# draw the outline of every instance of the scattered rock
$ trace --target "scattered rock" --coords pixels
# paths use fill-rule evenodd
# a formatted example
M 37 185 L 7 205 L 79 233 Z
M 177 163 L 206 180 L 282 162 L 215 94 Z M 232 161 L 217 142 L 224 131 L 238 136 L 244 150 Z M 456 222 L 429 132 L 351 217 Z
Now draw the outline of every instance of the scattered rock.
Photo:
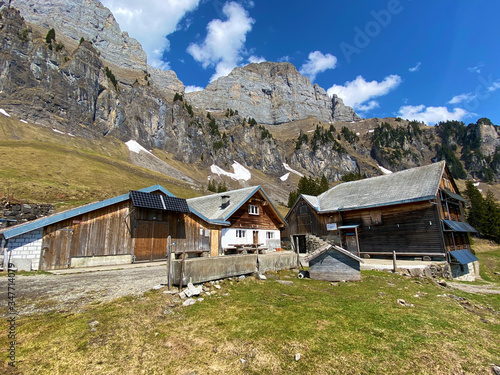
M 277 283 L 284 285 L 293 285 L 295 284 L 291 281 L 285 280 L 277 280 Z
M 156 337 L 160 334 L 157 332 L 155 332 L 154 335 Z
M 498 365 L 492 364 L 491 367 L 492 370 L 495 375 L 500 375 L 500 366 Z
M 245 280 L 245 276 L 243 275 L 242 275 L 238 277 L 237 280 L 239 282 Z
M 173 295 L 177 294 L 179 292 L 177 288 L 172 288 L 171 290 L 167 290 L 163 291 L 164 294 L 168 294 Z
M 267 277 L 266 276 L 262 274 L 258 274 L 257 277 L 258 280 L 267 280 Z
M 295 361 L 299 361 L 301 357 L 301 354 L 300 353 L 296 353 L 294 357 Z
M 182 305 L 184 306 L 188 306 L 193 305 L 196 303 L 196 300 L 192 298 L 189 298 L 185 300 Z
M 290 277 L 292 276 L 286 275 L 284 276 L 283 277 L 283 278 L 288 279 L 292 278 Z
M 409 303 L 402 299 L 398 299 L 397 302 L 399 305 L 409 307 L 414 307 L 414 305 L 410 303 Z
M 210 296 L 211 294 L 211 293 L 207 291 L 208 292 L 205 292 L 206 297 L 207 296 Z
M 200 295 L 203 290 L 202 286 L 195 287 L 192 283 L 188 283 L 188 285 L 187 287 L 184 291 L 185 295 L 189 298 L 191 297 Z
M 243 364 L 247 363 L 246 362 L 246 360 L 242 358 L 240 358 L 240 362 Z
M 99 324 L 99 322 L 95 320 L 89 323 L 89 326 L 93 328 L 94 327 L 98 324 Z
M 187 298 L 187 296 L 185 292 L 183 291 L 184 292 L 180 292 L 178 296 L 182 299 L 183 299 L 183 300 Z
M 152 290 L 153 289 L 154 290 L 158 290 L 164 287 L 166 285 L 161 284 L 160 284 L 153 286 Z
M 299 274 L 298 273 L 300 272 L 299 269 L 291 269 L 291 272 Z
M 169 308 L 170 309 L 165 309 L 163 312 L 164 315 L 171 315 L 175 312 L 173 310 Z
M 441 279 L 437 281 L 437 284 L 443 286 L 443 287 L 447 287 L 447 282 L 443 279 Z
M 219 290 L 221 289 L 221 286 L 217 284 L 215 284 L 214 287 Z

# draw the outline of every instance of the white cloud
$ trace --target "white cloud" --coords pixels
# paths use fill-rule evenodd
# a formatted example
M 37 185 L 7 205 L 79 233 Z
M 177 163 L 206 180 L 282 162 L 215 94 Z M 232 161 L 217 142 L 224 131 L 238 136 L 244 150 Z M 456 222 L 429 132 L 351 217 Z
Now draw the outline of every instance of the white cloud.
M 264 62 L 267 60 L 262 56 L 255 56 L 253 55 L 249 57 L 248 60 L 251 63 L 259 63 Z
M 476 73 L 479 74 L 481 73 L 481 69 L 484 65 L 483 63 L 479 63 L 478 65 L 471 67 L 467 68 L 468 71 L 472 73 Z
M 191 43 L 186 51 L 197 61 L 201 63 L 204 68 L 211 66 L 215 66 L 216 71 L 209 81 L 211 81 L 228 74 L 242 61 L 244 52 L 244 44 L 246 40 L 246 34 L 250 31 L 255 20 L 250 17 L 248 13 L 240 4 L 233 2 L 229 2 L 224 4 L 222 11 L 227 18 L 226 22 L 216 18 L 208 23 L 207 28 L 207 34 L 205 40 L 200 44 Z
M 458 95 L 457 95 L 453 97 L 450 101 L 447 102 L 447 104 L 455 104 L 464 103 L 470 102 L 476 99 L 477 96 L 471 93 L 466 93 Z
M 373 81 L 367 82 L 361 75 L 351 82 L 347 82 L 343 85 L 334 85 L 327 90 L 328 93 L 331 97 L 334 93 L 341 98 L 345 104 L 352 107 L 357 110 L 366 111 L 374 108 L 378 106 L 378 102 L 371 99 L 385 95 L 399 86 L 402 80 L 400 76 L 396 75 L 387 76 L 382 82 Z M 372 100 L 367 104 L 363 104 L 370 100 Z
M 333 69 L 336 67 L 337 59 L 336 57 L 332 55 L 327 53 L 326 55 L 319 51 L 309 52 L 307 63 L 303 64 L 299 71 L 303 75 L 308 76 L 313 83 L 317 75 L 329 69 Z
M 413 67 L 411 67 L 407 70 L 409 70 L 409 72 L 415 72 L 419 71 L 421 66 L 421 62 L 419 62 Z
M 493 92 L 499 89 L 500 89 L 500 81 L 496 81 L 494 82 L 487 88 L 489 92 Z
M 373 100 L 365 104 L 358 105 L 357 107 L 357 111 L 360 112 L 366 112 L 374 109 L 379 107 L 379 103 L 377 101 Z
M 141 44 L 148 57 L 148 63 L 153 67 L 162 69 L 169 68 L 169 64 L 162 60 L 163 53 L 169 50 L 170 44 L 166 37 L 176 31 L 179 23 L 184 17 L 188 13 L 194 10 L 198 7 L 200 0 L 151 0 L 147 1 L 125 0 L 101 0 L 104 6 L 108 7 L 111 11 L 119 24 L 122 31 L 127 31 L 130 36 L 138 40 Z
M 290 56 L 286 55 L 284 56 L 283 56 L 277 59 L 278 62 L 289 62 L 290 60 Z
M 185 92 L 187 93 L 191 92 L 200 91 L 204 90 L 204 88 L 199 86 L 191 85 L 189 85 L 185 87 Z
M 400 117 L 411 120 L 423 121 L 425 123 L 430 124 L 434 124 L 441 121 L 453 120 L 457 120 L 459 121 L 471 115 L 472 114 L 464 109 L 460 108 L 455 108 L 450 112 L 447 107 L 426 107 L 425 105 L 421 105 L 415 106 L 407 105 L 400 108 L 398 113 Z

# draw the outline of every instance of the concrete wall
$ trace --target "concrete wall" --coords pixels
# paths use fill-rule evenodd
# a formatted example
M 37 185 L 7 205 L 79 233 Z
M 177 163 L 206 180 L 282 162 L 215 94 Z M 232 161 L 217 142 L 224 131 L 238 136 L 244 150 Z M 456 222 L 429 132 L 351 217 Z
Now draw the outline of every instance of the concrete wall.
M 233 255 L 217 257 L 197 258 L 187 259 L 185 262 L 185 269 L 183 283 L 185 286 L 189 281 L 194 284 L 231 277 L 251 274 L 255 272 L 262 272 L 288 269 L 296 266 L 296 254 L 289 252 L 278 252 L 274 253 L 258 255 L 254 254 L 244 255 Z M 180 280 L 181 260 L 173 260 L 172 265 L 173 283 L 178 285 Z
M 4 254 L 4 268 L 9 260 L 17 266 L 19 270 L 38 270 L 39 268 L 40 259 L 42 248 L 43 229 L 38 229 L 10 239 L 8 241 L 6 254 Z M 19 260 L 18 264 L 16 264 L 16 260 Z
M 479 276 L 479 262 L 472 262 L 463 266 L 459 265 L 451 264 L 451 270 L 453 279 L 464 281 L 475 281 L 477 276 Z M 477 264 L 477 266 L 474 265 Z
M 85 257 L 75 257 L 71 258 L 71 268 L 88 267 L 103 266 L 107 265 L 111 265 L 132 264 L 132 255 L 128 254 L 129 255 L 120 255 Z

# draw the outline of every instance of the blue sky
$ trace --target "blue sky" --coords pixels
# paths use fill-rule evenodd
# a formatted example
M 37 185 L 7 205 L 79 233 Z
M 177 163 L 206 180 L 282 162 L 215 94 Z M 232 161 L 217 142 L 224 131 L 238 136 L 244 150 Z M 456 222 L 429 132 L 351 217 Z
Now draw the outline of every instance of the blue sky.
M 401 117 L 423 121 L 430 125 L 446 119 L 455 119 L 469 123 L 486 116 L 496 124 L 500 124 L 500 34 L 497 24 L 500 13 L 500 2 L 493 0 L 420 0 L 349 1 L 243 0 L 237 1 L 185 0 L 101 0 L 113 13 L 121 28 L 139 41 L 147 53 L 149 65 L 173 70 L 190 91 L 203 88 L 216 78 L 229 73 L 234 67 L 261 61 L 287 61 L 295 65 L 300 72 L 332 94 L 339 95 L 363 117 Z

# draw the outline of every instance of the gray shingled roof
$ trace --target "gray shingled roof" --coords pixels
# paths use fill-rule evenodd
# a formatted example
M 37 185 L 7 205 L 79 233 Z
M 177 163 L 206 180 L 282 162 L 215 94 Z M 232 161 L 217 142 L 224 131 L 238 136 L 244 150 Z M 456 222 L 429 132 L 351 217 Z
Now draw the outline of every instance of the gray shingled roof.
M 226 221 L 232 214 L 236 210 L 250 198 L 254 193 L 260 189 L 260 186 L 254 186 L 252 187 L 239 189 L 211 195 L 188 199 L 187 201 L 190 208 L 195 210 L 202 215 L 211 220 Z M 229 196 L 229 204 L 226 206 L 222 206 L 222 196 Z
M 412 202 L 436 198 L 441 178 L 445 167 L 445 161 L 377 177 L 340 184 L 317 197 L 319 207 L 318 211 L 323 212 L 340 211 L 373 207 Z

